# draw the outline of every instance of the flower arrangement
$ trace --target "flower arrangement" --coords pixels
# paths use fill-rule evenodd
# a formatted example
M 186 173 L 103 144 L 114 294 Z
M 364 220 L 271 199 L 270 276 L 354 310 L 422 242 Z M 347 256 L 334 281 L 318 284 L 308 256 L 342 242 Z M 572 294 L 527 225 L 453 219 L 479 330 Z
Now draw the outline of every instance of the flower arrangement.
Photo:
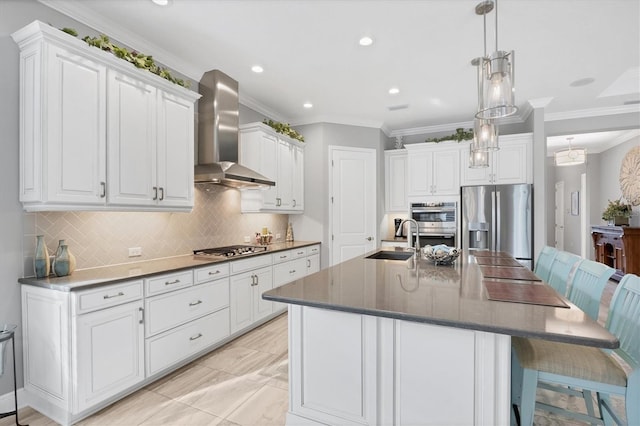
M 295 130 L 291 128 L 289 124 L 278 122 L 268 119 L 263 119 L 263 123 L 269 126 L 274 129 L 278 133 L 280 133 L 304 143 L 304 137 Z
M 89 45 L 111 53 L 117 57 L 131 63 L 138 68 L 144 69 L 157 75 L 173 83 L 189 89 L 190 82 L 174 77 L 169 70 L 158 66 L 150 55 L 146 55 L 135 51 L 130 51 L 124 47 L 120 47 L 112 43 L 107 35 L 102 34 L 98 37 L 92 37 L 86 36 L 81 39 Z M 78 34 L 75 29 L 65 27 L 60 30 L 77 38 Z
M 610 199 L 607 207 L 602 214 L 602 220 L 613 221 L 618 217 L 629 218 L 632 213 L 632 206 L 629 204 L 623 203 L 621 197 L 620 199 L 612 201 Z

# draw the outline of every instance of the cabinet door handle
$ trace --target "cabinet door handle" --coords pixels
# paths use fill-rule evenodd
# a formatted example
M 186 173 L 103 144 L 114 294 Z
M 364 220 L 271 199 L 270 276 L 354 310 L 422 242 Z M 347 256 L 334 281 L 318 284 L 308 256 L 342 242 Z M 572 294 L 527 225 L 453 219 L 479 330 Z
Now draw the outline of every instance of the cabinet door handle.
M 118 292 L 117 294 L 111 295 L 104 295 L 103 297 L 104 299 L 108 299 L 117 297 L 124 296 L 124 293 L 122 292 Z
M 296 270 L 290 270 L 289 273 L 291 274 L 295 274 Z
M 190 306 L 195 306 L 200 304 L 203 303 L 201 300 L 198 300 L 194 302 L 190 302 L 189 305 Z
M 214 271 L 210 271 L 209 270 L 208 275 L 215 275 L 220 273 L 220 271 L 218 270 Z
M 306 253 L 302 251 L 300 251 L 296 253 L 299 255 L 303 255 Z
M 140 315 L 139 324 L 143 324 L 144 322 L 144 308 L 140 307 L 139 310 Z
M 286 255 L 282 255 L 278 257 L 281 259 L 285 259 L 288 257 Z
M 296 207 L 296 201 L 297 200 L 293 199 L 293 207 Z
M 310 259 L 307 259 L 307 267 L 309 268 L 311 267 L 311 263 Z
M 196 340 L 202 337 L 203 336 L 202 333 L 199 333 L 195 336 L 190 337 L 190 341 Z
M 372 241 L 373 239 L 374 238 L 370 236 L 365 239 L 368 241 Z
M 101 187 L 101 191 L 100 198 L 105 198 L 106 196 L 106 183 L 104 182 L 100 182 Z
M 175 284 L 180 283 L 180 279 L 177 279 L 173 281 L 167 281 L 166 280 L 165 285 L 171 285 Z
M 153 188 L 154 192 L 153 200 L 157 200 L 158 198 L 158 188 L 154 186 Z
M 159 200 L 162 201 L 164 200 L 164 189 L 163 187 L 159 187 L 160 195 L 160 196 Z

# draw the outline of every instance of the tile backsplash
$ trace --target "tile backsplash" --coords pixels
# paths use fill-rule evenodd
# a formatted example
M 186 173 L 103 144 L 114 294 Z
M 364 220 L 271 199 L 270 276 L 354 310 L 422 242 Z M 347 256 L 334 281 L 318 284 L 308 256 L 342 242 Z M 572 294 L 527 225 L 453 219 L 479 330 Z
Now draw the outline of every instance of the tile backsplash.
M 275 235 L 280 233 L 282 241 L 285 237 L 289 215 L 275 214 L 240 214 L 240 191 L 218 185 L 196 186 L 195 190 L 194 210 L 188 213 L 148 212 L 90 212 L 78 211 L 25 213 L 24 228 L 24 276 L 33 276 L 33 259 L 36 235 L 44 235 L 50 255 L 54 255 L 59 239 L 65 239 L 70 251 L 76 256 L 77 269 L 82 269 L 188 254 L 194 249 L 236 244 L 243 244 L 245 235 L 252 237 L 265 226 Z M 142 247 L 141 257 L 128 257 L 129 247 Z

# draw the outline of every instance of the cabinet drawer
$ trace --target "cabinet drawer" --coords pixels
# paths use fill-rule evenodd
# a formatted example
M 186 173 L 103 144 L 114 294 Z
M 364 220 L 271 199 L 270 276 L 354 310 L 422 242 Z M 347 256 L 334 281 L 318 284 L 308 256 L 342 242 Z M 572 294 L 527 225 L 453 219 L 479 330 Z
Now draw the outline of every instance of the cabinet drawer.
M 308 256 L 318 254 L 320 253 L 320 245 L 312 245 L 314 246 L 310 246 L 306 247 L 306 255 Z
M 253 256 L 249 258 L 230 262 L 230 273 L 234 274 L 271 265 L 272 263 L 272 254 L 262 255 Z
M 189 271 L 161 275 L 146 279 L 145 280 L 145 293 L 147 297 L 190 286 L 193 284 L 193 273 L 190 269 Z
M 220 280 L 147 299 L 145 303 L 145 335 L 148 337 L 162 332 L 191 320 L 223 308 L 229 306 L 229 279 L 225 278 Z
M 307 263 L 305 258 L 294 259 L 294 260 L 276 265 L 274 265 L 273 273 L 274 279 L 274 288 L 285 284 L 305 276 L 307 272 Z
M 132 301 L 138 300 L 142 298 L 142 280 L 139 280 L 106 286 L 95 289 L 77 292 L 75 295 L 76 299 L 76 314 L 80 314 L 121 304 Z
M 194 270 L 195 283 L 198 284 L 225 277 L 229 275 L 229 263 L 222 263 L 200 268 Z
M 284 262 L 291 260 L 293 256 L 291 250 L 285 250 L 287 251 L 282 251 L 274 253 L 273 256 L 274 257 L 273 262 L 274 264 Z
M 301 247 L 299 248 L 290 250 L 292 259 L 293 258 L 298 258 L 307 256 L 307 248 L 305 247 Z
M 157 336 L 146 340 L 147 377 L 157 373 L 179 361 L 204 349 L 229 336 L 229 309 L 227 308 L 201 318 Z

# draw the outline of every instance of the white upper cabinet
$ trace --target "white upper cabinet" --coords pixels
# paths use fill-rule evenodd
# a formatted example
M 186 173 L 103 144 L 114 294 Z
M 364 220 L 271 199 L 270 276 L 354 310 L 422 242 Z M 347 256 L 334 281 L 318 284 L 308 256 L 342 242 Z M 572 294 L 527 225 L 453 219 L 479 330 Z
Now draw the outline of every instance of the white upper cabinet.
M 445 142 L 440 144 L 428 143 L 410 144 L 405 146 L 408 153 L 408 196 L 453 195 L 459 194 L 460 180 L 460 151 L 458 142 Z
M 462 174 L 462 185 L 508 184 L 533 183 L 532 168 L 532 133 L 500 136 L 499 141 L 500 149 L 492 152 L 489 158 L 489 167 L 485 168 L 469 168 L 469 145 L 467 144 L 461 152 Z
M 400 212 L 407 213 L 409 209 L 407 196 L 408 190 L 408 186 L 407 153 L 406 149 L 399 149 L 395 150 L 385 151 L 385 202 L 387 212 Z
M 267 189 L 242 189 L 241 194 L 241 212 L 250 212 L 302 213 L 304 208 L 304 144 L 288 137 L 277 133 L 270 127 L 262 123 L 251 123 L 240 126 L 240 134 L 239 163 L 275 181 L 276 185 Z
M 193 206 L 194 103 L 200 95 L 170 82 L 99 49 L 42 22 L 35 21 L 12 35 L 20 49 L 20 198 L 26 211 L 67 210 L 152 210 L 189 211 Z

